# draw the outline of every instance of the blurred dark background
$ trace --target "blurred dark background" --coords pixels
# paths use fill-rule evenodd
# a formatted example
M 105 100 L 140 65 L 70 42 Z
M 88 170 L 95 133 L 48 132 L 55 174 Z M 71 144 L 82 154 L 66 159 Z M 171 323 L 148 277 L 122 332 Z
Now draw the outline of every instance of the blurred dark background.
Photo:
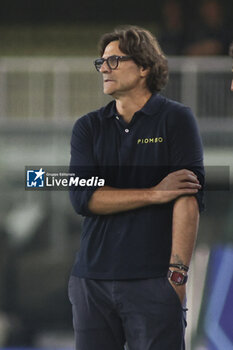
M 46 0 L 35 1 L 24 0 L 20 1 L 2 0 L 0 15 L 0 51 L 1 55 L 27 54 L 31 55 L 40 54 L 57 54 L 61 55 L 92 54 L 96 53 L 96 43 L 99 39 L 99 35 L 119 24 L 135 24 L 145 26 L 158 36 L 162 46 L 167 54 L 180 55 L 227 54 L 228 46 L 231 40 L 233 25 L 233 4 L 231 0 L 224 0 L 220 1 L 214 0 L 199 1 L 184 0 L 154 1 L 150 0 L 133 2 L 129 0 L 122 0 L 111 2 L 102 1 Z
M 160 0 L 155 1 L 151 0 L 147 0 L 146 2 L 138 1 L 133 2 L 129 0 L 120 0 L 113 2 L 100 1 L 70 0 L 42 0 L 38 1 L 28 0 L 15 1 L 11 0 L 1 0 L 1 12 L 0 17 L 1 21 L 8 22 L 34 23 L 53 22 L 60 22 L 67 23 L 81 21 L 95 21 L 96 23 L 104 21 L 114 21 L 118 23 L 124 21 L 128 22 L 133 20 L 138 21 L 154 21 L 159 22 L 161 19 L 161 13 L 166 1 Z M 190 19 L 195 20 L 195 16 L 197 16 L 200 8 L 204 1 L 200 0 L 195 1 L 189 0 L 180 0 L 175 1 L 180 4 L 186 17 L 186 22 L 190 22 Z M 230 20 L 232 5 L 231 0 L 221 0 L 220 3 L 228 20 Z

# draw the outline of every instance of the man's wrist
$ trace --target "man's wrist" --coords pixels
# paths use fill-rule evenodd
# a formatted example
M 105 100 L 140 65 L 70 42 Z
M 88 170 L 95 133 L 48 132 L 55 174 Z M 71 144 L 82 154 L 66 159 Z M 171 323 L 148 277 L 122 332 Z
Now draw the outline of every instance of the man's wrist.
M 149 198 L 150 204 L 161 204 L 163 202 L 161 193 L 164 191 L 160 191 L 156 190 L 156 185 L 155 187 L 149 188 L 148 191 Z

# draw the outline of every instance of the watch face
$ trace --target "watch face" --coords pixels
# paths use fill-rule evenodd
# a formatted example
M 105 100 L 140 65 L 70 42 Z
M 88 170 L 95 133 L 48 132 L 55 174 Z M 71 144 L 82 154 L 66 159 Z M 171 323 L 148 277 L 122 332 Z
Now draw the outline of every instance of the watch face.
M 174 270 L 171 276 L 171 281 L 175 282 L 179 284 L 181 284 L 184 280 L 184 275 L 182 273 L 175 271 Z

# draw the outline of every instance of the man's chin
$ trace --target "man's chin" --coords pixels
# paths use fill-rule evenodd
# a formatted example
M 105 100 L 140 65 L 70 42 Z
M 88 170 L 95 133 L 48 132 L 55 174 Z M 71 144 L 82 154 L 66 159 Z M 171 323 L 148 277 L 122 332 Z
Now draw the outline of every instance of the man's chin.
M 114 96 L 114 92 L 116 91 L 109 89 L 103 89 L 103 93 L 107 95 Z

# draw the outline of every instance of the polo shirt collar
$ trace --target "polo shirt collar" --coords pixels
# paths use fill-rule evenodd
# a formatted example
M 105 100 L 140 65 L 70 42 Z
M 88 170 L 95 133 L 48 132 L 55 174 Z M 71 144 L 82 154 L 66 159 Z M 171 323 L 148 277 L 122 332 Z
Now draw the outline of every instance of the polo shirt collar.
M 103 112 L 104 117 L 109 118 L 113 117 L 117 115 L 116 107 L 116 103 L 115 100 L 113 100 L 104 107 Z
M 162 104 L 164 103 L 165 99 L 164 97 L 157 93 L 155 93 L 151 95 L 151 96 L 144 106 L 142 108 L 140 111 L 142 113 L 148 115 L 152 115 L 157 114 Z M 115 116 L 117 115 L 116 104 L 115 100 L 114 100 L 104 107 L 103 113 L 106 118 L 110 118 Z
M 164 103 L 165 99 L 164 97 L 157 93 L 153 93 L 150 98 L 144 106 L 142 107 L 141 112 L 147 115 L 153 115 L 157 114 L 157 113 L 160 109 L 161 105 Z

